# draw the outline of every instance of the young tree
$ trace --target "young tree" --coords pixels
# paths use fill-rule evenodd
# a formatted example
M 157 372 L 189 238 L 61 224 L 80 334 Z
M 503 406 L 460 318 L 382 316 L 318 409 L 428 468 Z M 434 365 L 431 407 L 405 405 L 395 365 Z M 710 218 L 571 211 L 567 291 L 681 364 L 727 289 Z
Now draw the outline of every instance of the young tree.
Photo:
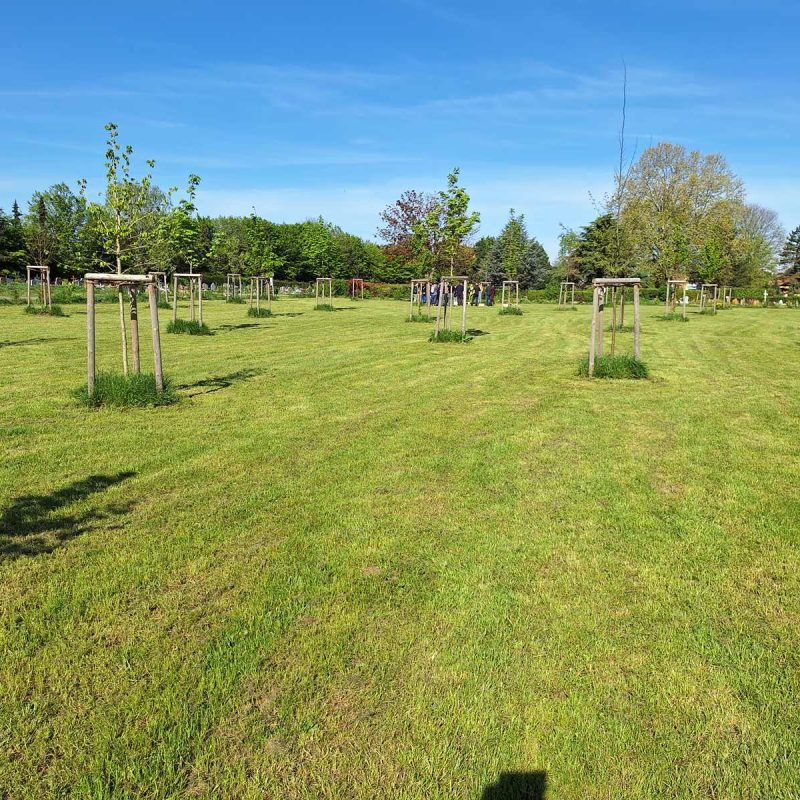
M 789 234 L 781 251 L 780 256 L 779 263 L 781 271 L 785 274 L 793 275 L 800 274 L 800 225 Z
M 114 270 L 118 275 L 137 265 L 157 235 L 159 216 L 164 213 L 164 207 L 154 202 L 152 178 L 149 171 L 138 181 L 131 176 L 131 158 L 133 151 L 132 145 L 120 146 L 118 139 L 118 126 L 110 122 L 104 127 L 108 134 L 105 158 L 106 166 L 106 187 L 103 203 L 89 205 L 90 224 L 93 224 L 104 252 L 111 257 Z M 138 373 L 140 366 L 138 332 L 138 313 L 136 291 L 132 287 L 129 291 L 131 330 L 131 349 L 134 371 Z M 119 286 L 118 296 L 123 372 L 128 375 L 128 350 L 123 289 Z M 147 160 L 146 164 L 151 171 L 155 165 L 153 160 Z M 80 187 L 83 195 L 86 185 L 83 181 Z
M 440 191 L 438 205 L 440 209 L 440 214 L 431 211 L 432 221 L 441 219 L 441 249 L 450 266 L 450 275 L 454 274 L 453 270 L 457 254 L 461 246 L 467 242 L 480 221 L 480 216 L 479 212 L 468 213 L 469 196 L 464 188 L 458 185 L 460 169 L 456 166 L 447 177 L 448 185 L 446 190 Z
M 561 280 L 577 282 L 580 277 L 575 257 L 575 252 L 580 240 L 580 234 L 572 228 L 568 228 L 562 225 L 562 229 L 559 238 L 559 248 L 558 255 L 554 269 L 554 276 Z
M 201 179 L 192 173 L 188 179 L 186 192 L 176 205 L 168 209 L 167 213 L 159 215 L 155 240 L 150 248 L 151 260 L 157 261 L 165 270 L 186 271 L 193 273 L 198 271 L 205 256 L 206 249 L 201 237 L 201 226 L 196 214 L 196 193 Z M 171 198 L 176 189 L 172 189 L 167 198 Z

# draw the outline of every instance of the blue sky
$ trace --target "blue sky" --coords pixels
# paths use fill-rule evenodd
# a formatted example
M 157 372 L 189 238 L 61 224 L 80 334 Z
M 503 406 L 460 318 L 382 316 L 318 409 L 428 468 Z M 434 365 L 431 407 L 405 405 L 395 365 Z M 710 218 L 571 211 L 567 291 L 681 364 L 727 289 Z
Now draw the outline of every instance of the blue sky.
M 155 158 L 158 183 L 182 186 L 189 171 L 203 177 L 197 203 L 204 213 L 248 214 L 251 209 L 279 222 L 320 215 L 367 238 L 375 234 L 379 210 L 407 188 L 440 189 L 451 166 L 460 165 L 463 181 L 482 217 L 481 234 L 497 233 L 511 207 L 525 213 L 529 228 L 553 255 L 561 224 L 579 227 L 594 216 L 593 201 L 610 188 L 617 152 L 623 58 L 628 66 L 628 144 L 639 149 L 664 139 L 723 154 L 745 180 L 751 200 L 778 210 L 786 228 L 800 224 L 800 76 L 796 42 L 800 2 L 721 0 L 638 2 L 456 2 L 452 0 L 391 0 L 372 2 L 143 2 L 116 4 L 91 2 L 12 3 L 3 9 L 3 76 L 0 86 L 0 205 L 8 210 L 14 197 L 24 204 L 34 189 L 86 176 L 94 194 L 102 184 L 104 123 L 115 120 L 138 158 Z

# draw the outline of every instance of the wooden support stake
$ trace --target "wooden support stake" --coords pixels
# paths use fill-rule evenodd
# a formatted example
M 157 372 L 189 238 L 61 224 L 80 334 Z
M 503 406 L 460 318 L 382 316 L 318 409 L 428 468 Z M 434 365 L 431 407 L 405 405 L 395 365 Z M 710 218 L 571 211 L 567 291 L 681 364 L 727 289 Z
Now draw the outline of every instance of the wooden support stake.
M 199 323 L 201 326 L 203 323 L 203 297 L 202 278 L 198 278 L 197 282 L 198 288 L 198 301 Z
M 590 377 L 594 375 L 596 348 L 596 334 L 599 300 L 599 287 L 593 287 L 592 313 L 590 337 L 589 358 L 588 374 Z
M 611 291 L 612 305 L 611 339 L 611 356 L 613 357 L 615 353 L 616 337 L 617 306 L 617 287 L 613 287 Z
M 178 279 L 175 275 L 173 278 L 173 309 L 172 318 L 173 324 L 177 319 L 177 313 L 178 291 Z
M 31 304 L 31 271 L 29 266 L 26 270 L 27 272 L 27 305 L 30 306 Z
M 162 364 L 158 310 L 158 287 L 152 284 L 147 286 L 150 313 L 152 342 L 154 361 L 154 371 L 156 388 L 159 393 L 163 391 L 164 387 Z
M 141 373 L 140 358 L 140 351 L 138 319 L 137 288 L 130 285 L 129 290 L 130 318 L 131 334 L 131 347 L 133 370 L 135 374 Z
M 94 281 L 86 281 L 87 323 L 87 391 L 90 398 L 94 395 L 96 373 L 95 366 L 95 312 Z
M 633 326 L 634 348 L 634 358 L 640 358 L 640 289 L 639 285 L 634 285 L 633 290 Z
M 444 291 L 444 281 L 440 279 L 439 286 L 439 290 L 437 294 L 437 312 L 435 326 L 434 337 L 438 338 L 440 330 L 440 322 L 442 306 L 442 299 Z
M 128 372 L 128 360 L 127 335 L 125 322 L 124 303 L 123 288 L 120 284 L 118 287 L 118 305 L 120 321 L 123 373 L 127 378 Z
M 462 338 L 466 333 L 467 307 L 467 291 L 468 285 L 466 279 L 463 282 L 462 309 L 462 327 L 461 325 Z
M 596 351 L 598 356 L 603 357 L 604 341 L 604 310 L 606 299 L 607 289 L 601 287 L 600 291 L 598 307 L 598 318 L 596 334 L 598 338 Z

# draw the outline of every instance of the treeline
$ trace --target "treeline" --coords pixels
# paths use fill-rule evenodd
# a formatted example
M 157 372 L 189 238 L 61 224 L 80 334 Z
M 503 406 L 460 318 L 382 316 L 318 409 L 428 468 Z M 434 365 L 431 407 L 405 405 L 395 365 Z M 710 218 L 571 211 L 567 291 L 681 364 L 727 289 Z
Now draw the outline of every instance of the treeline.
M 321 218 L 286 224 L 272 222 L 256 215 L 208 217 L 197 214 L 196 199 L 200 178 L 190 174 L 184 194 L 159 188 L 152 178 L 153 161 L 146 161 L 147 171 L 138 178 L 132 174 L 132 147 L 119 144 L 116 125 L 109 123 L 105 160 L 107 183 L 98 201 L 88 201 L 83 180 L 73 189 L 63 182 L 34 194 L 23 213 L 15 201 L 9 214 L 0 209 L 0 276 L 23 276 L 26 264 L 50 265 L 53 277 L 76 278 L 89 271 L 201 271 L 208 282 L 221 282 L 229 272 L 270 275 L 279 280 L 308 281 L 320 276 L 397 283 L 416 277 L 461 274 L 498 285 L 504 279 L 518 280 L 522 289 L 540 289 L 566 279 L 584 286 L 597 276 L 637 276 L 656 288 L 672 277 L 744 287 L 774 284 L 776 274 L 800 276 L 800 228 L 786 237 L 775 212 L 747 202 L 743 185 L 720 155 L 704 155 L 667 142 L 649 148 L 616 179 L 615 191 L 600 204 L 598 217 L 579 230 L 563 230 L 557 261 L 552 265 L 541 243 L 528 232 L 525 217 L 512 209 L 501 234 L 475 239 L 481 215 L 469 209 L 470 196 L 460 184 L 458 168 L 448 174 L 446 187 L 434 194 L 409 189 L 379 214 L 378 243 L 348 233 Z
M 136 236 L 127 235 L 130 246 L 124 247 L 122 268 L 127 271 L 144 272 L 149 270 L 202 272 L 208 281 L 220 282 L 229 271 L 246 275 L 269 274 L 281 280 L 307 281 L 322 275 L 344 278 L 359 277 L 376 281 L 404 281 L 412 276 L 413 266 L 386 259 L 383 247 L 345 232 L 320 218 L 292 224 L 277 224 L 256 216 L 213 218 L 190 214 L 185 207 L 171 205 L 166 193 L 150 186 L 150 212 L 141 216 Z M 15 202 L 10 215 L 0 210 L 0 276 L 24 276 L 26 264 L 50 265 L 53 277 L 75 279 L 90 271 L 116 271 L 115 247 L 103 227 L 103 213 L 63 182 L 34 195 L 23 215 Z

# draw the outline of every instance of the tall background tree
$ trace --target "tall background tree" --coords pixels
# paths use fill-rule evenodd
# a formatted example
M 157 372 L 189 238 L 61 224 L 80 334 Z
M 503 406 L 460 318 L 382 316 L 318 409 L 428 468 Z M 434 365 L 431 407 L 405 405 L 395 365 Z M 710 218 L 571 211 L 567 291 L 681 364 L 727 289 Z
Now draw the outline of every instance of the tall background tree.
M 788 275 L 796 275 L 800 274 L 800 226 L 798 226 L 788 235 L 780 253 L 779 262 L 781 273 Z

